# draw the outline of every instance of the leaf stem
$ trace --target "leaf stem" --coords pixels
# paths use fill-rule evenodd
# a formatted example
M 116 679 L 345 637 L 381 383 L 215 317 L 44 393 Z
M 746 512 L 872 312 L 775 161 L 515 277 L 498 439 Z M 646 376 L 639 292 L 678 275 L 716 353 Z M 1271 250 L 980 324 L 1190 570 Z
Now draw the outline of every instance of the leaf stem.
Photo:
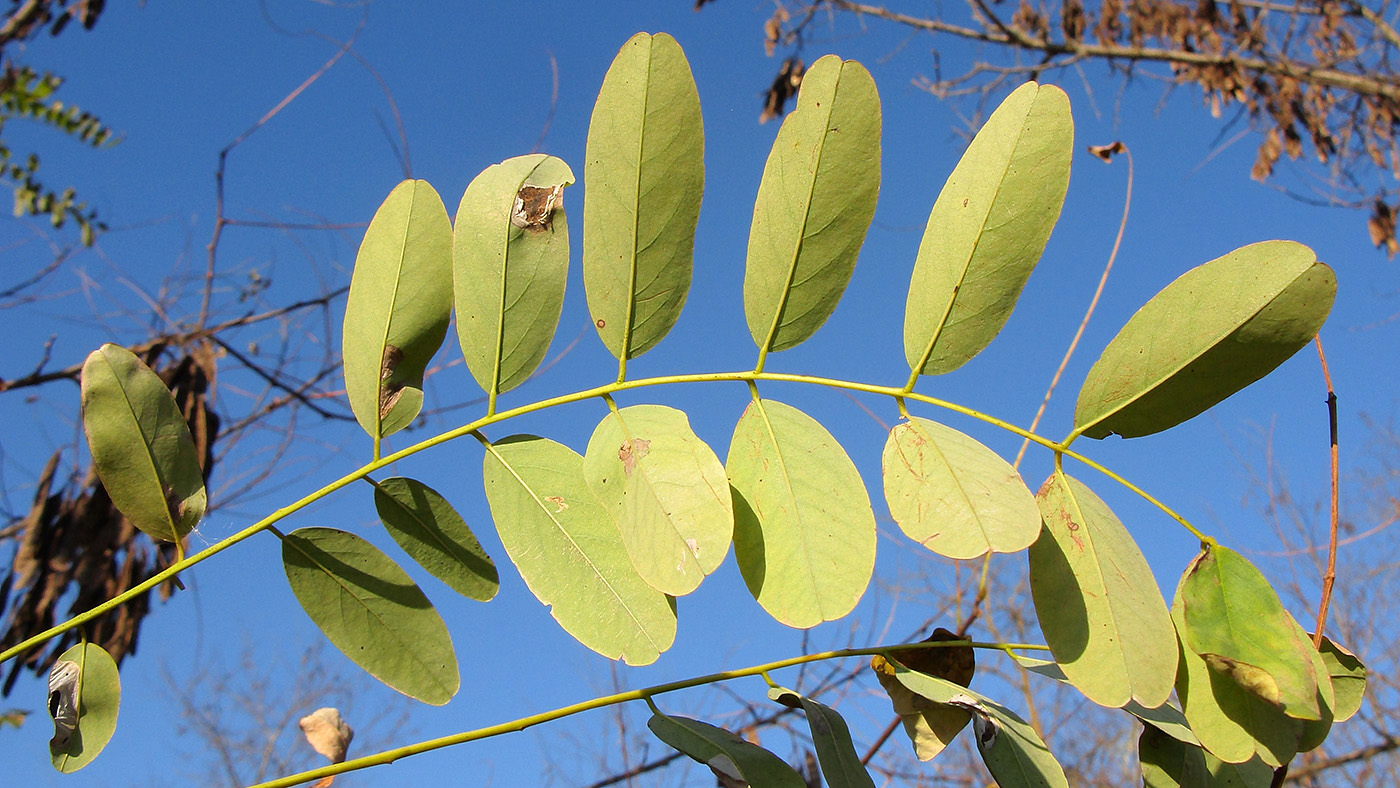
M 1013 648 L 1026 649 L 1045 649 L 1049 647 L 1030 644 L 1003 644 L 962 641 L 939 641 L 837 650 L 804 655 L 734 670 L 720 672 L 599 697 L 498 724 L 424 741 L 258 784 L 248 788 L 285 788 L 318 779 L 375 766 L 388 764 L 405 757 L 464 743 L 520 731 L 533 726 L 619 703 L 643 700 L 656 712 L 652 698 L 657 695 L 729 680 L 757 675 L 765 677 L 771 671 L 813 662 L 853 657 L 881 655 L 896 651 L 935 647 L 971 646 L 975 648 L 1003 651 Z
M 479 432 L 482 428 L 523 415 L 621 392 L 666 385 L 720 382 L 745 382 L 756 395 L 758 381 L 794 382 L 913 400 L 962 414 L 1018 435 L 1051 450 L 1082 462 L 1133 491 L 1174 519 L 1205 544 L 1214 544 L 1214 540 L 1206 536 L 1180 515 L 1141 489 L 1094 461 L 1044 437 L 982 412 L 951 402 L 889 386 L 798 374 L 741 371 L 669 375 L 607 384 L 549 398 L 499 412 L 494 410 L 494 391 L 485 416 L 379 458 L 329 483 L 197 553 L 178 561 L 128 590 L 92 608 L 0 652 L 0 663 L 13 659 L 40 644 L 143 594 L 177 574 L 270 527 L 277 522 L 380 469 L 418 453 L 467 435 L 474 435 L 485 445 L 490 445 Z

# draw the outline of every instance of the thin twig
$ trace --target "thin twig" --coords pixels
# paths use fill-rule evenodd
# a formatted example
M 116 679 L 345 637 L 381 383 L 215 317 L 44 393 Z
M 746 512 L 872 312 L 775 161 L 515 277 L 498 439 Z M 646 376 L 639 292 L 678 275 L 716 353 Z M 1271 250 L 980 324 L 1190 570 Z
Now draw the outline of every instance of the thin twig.
M 1127 145 L 1120 142 L 1116 142 L 1104 149 L 1110 151 L 1121 150 L 1127 158 L 1128 166 L 1123 212 L 1113 247 L 1102 273 L 1096 290 L 1076 332 L 1065 353 L 1049 385 L 1042 401 L 1029 429 L 1032 433 L 1037 429 L 1055 389 L 1080 341 L 1103 292 L 1121 245 L 1130 211 L 1134 174 L 1132 154 Z M 1013 465 L 1017 470 L 1030 444 L 1030 440 L 1024 440 Z
M 1339 514 L 1339 457 L 1337 400 L 1320 337 L 1314 338 L 1327 391 L 1327 403 L 1329 419 L 1330 457 L 1330 472 L 1329 551 L 1326 570 L 1322 580 L 1322 589 L 1315 632 L 1313 636 L 1314 647 L 1321 648 L 1336 572 L 1336 561 L 1338 546 Z

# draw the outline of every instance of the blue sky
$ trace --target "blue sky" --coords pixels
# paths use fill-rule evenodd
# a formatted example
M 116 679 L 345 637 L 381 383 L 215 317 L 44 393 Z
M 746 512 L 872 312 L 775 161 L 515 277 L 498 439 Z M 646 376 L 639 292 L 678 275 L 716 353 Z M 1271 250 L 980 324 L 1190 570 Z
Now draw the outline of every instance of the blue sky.
M 757 125 L 761 93 L 777 67 L 760 45 L 767 4 L 723 0 L 696 14 L 684 0 L 625 3 L 377 4 L 369 8 L 354 48 L 375 73 L 348 56 L 229 156 L 226 214 L 275 222 L 365 222 L 403 173 L 383 129 L 394 124 L 380 79 L 401 112 L 414 176 L 431 181 L 452 210 L 470 178 L 488 165 L 532 149 L 548 121 L 542 149 L 581 169 L 591 104 L 616 49 L 635 31 L 670 32 L 687 51 L 705 109 L 707 178 L 692 291 L 678 327 L 654 351 L 629 365 L 633 376 L 752 367 L 755 352 L 742 312 L 743 259 L 754 195 L 777 124 Z M 1282 237 L 1308 244 L 1339 273 L 1338 303 L 1323 335 L 1341 401 L 1344 449 L 1361 453 L 1363 413 L 1385 420 L 1393 413 L 1394 346 L 1395 276 L 1392 266 L 1366 243 L 1362 215 L 1301 204 L 1247 178 L 1253 137 L 1216 152 L 1219 129 L 1193 91 L 1143 79 L 1126 89 L 1090 65 L 1052 78 L 1070 94 L 1077 126 L 1075 163 L 1063 217 L 1004 334 L 961 371 L 921 383 L 919 389 L 1027 425 L 1088 300 L 1113 241 L 1122 205 L 1126 162 L 1104 165 L 1082 148 L 1122 138 L 1137 156 L 1133 212 L 1112 280 L 1044 424 L 1051 437 L 1067 433 L 1077 386 L 1103 345 L 1139 305 L 1186 269 L 1253 241 Z M 361 11 L 310 3 L 269 5 L 276 30 L 254 4 L 111 4 L 95 30 L 31 43 L 25 59 L 69 78 L 61 97 L 97 113 L 124 138 L 110 150 L 91 151 L 17 122 L 5 129 L 17 149 L 36 146 L 51 184 L 73 184 L 114 229 L 46 285 L 50 300 L 0 316 L 13 351 L 0 367 L 5 378 L 27 373 L 52 333 L 54 364 L 74 363 L 103 341 L 139 342 L 147 327 L 139 292 L 158 293 L 172 272 L 200 272 L 213 223 L 215 156 L 329 58 L 361 22 Z M 158 607 L 123 675 L 125 701 L 117 735 L 96 764 L 66 779 L 49 767 L 42 711 L 20 730 L 0 730 L 9 779 L 16 785 L 161 785 L 198 770 L 190 742 L 179 740 L 166 685 L 210 661 L 233 665 L 247 642 L 261 661 L 285 672 L 317 634 L 285 586 L 274 538 L 266 535 L 203 564 L 186 579 L 194 590 Z M 834 317 L 804 346 L 770 357 L 768 367 L 880 383 L 903 382 L 902 304 L 923 223 L 963 144 L 956 132 L 976 106 L 941 103 L 909 84 L 927 66 L 930 42 L 874 25 L 860 36 L 847 24 L 808 48 L 808 62 L 829 51 L 864 62 L 881 88 L 885 130 L 881 203 L 851 285 Z M 487 606 L 464 601 L 430 577 L 419 580 L 449 622 L 463 669 L 463 693 L 446 708 L 415 708 L 407 731 L 382 733 L 392 745 L 473 728 L 585 699 L 612 686 L 609 664 L 563 634 L 506 564 L 480 493 L 480 447 L 460 441 L 397 468 L 448 495 L 503 567 L 501 594 Z M 1274 549 L 1275 540 L 1261 516 L 1242 503 L 1247 480 L 1238 455 L 1262 467 L 1261 432 L 1271 437 L 1271 459 L 1308 496 L 1323 493 L 1326 467 L 1326 415 L 1315 353 L 1308 348 L 1263 382 L 1168 434 L 1078 446 L 1168 502 L 1203 529 L 1246 551 Z M 698 593 L 681 600 L 677 644 L 652 667 L 616 671 L 623 686 L 640 686 L 792 655 L 803 636 L 771 621 L 749 597 L 731 559 Z M 576 783 L 593 775 L 590 758 L 605 750 L 603 714 L 340 778 L 348 786 L 397 785 L 452 775 L 472 784 L 534 785 L 551 759 Z M 282 305 L 347 282 L 360 230 L 296 233 L 238 226 L 227 230 L 217 260 L 231 287 L 252 273 L 272 281 L 260 305 Z M 867 479 L 882 533 L 877 578 L 928 568 L 945 583 L 952 570 L 900 542 L 878 491 L 881 426 L 842 394 L 773 385 L 764 394 L 802 407 L 834 431 Z M 195 538 L 208 544 L 365 461 L 370 445 L 351 423 L 313 426 L 296 442 L 273 492 L 212 513 Z M 10 486 L 32 478 L 55 445 L 72 440 L 77 388 L 54 383 L 40 401 L 0 396 L 0 465 L 13 509 L 26 506 L 29 490 Z M 506 396 L 514 405 L 613 379 L 615 364 L 590 329 L 577 263 L 582 222 L 573 220 L 574 267 L 555 352 L 583 333 L 579 346 L 541 378 Z M 1197 547 L 1189 535 L 1148 506 L 1088 471 L 1080 473 L 1132 528 L 1167 592 Z M 822 647 L 903 635 L 928 614 L 918 601 L 881 592 L 876 584 L 851 621 L 816 628 L 810 642 Z M 653 391 L 618 404 L 657 400 L 688 410 L 698 434 L 722 455 L 748 394 L 731 387 Z M 287 526 L 331 525 L 370 534 L 374 516 L 366 486 L 294 516 Z M 544 414 L 509 430 L 546 434 L 581 450 L 603 410 L 596 402 Z M 9 251 L 1 285 L 46 261 L 42 227 L 0 219 L 0 247 Z M 464 402 L 481 393 L 459 364 L 433 379 L 429 406 Z M 945 419 L 1011 457 L 1020 442 L 950 414 Z M 42 710 L 41 685 L 23 682 L 1 706 Z M 1049 456 L 1032 452 L 1021 472 L 1035 489 L 1049 471 Z M 311 324 L 301 343 L 339 343 L 339 309 L 329 338 Z M 662 706 L 683 711 L 716 702 L 696 692 Z M 888 711 L 868 701 L 856 719 L 878 728 Z M 361 709 L 383 704 L 390 691 L 375 687 L 356 700 Z M 891 403 L 861 400 L 889 425 L 898 418 Z M 428 430 L 447 429 L 478 407 L 449 414 Z M 762 697 L 755 680 L 734 685 L 745 697 Z M 558 97 L 551 111 L 551 55 L 558 68 Z M 358 670 L 333 652 L 327 661 L 350 676 Z M 580 186 L 565 196 L 570 212 L 583 208 Z M 943 63 L 977 54 L 950 48 Z M 461 358 L 450 337 L 442 359 Z M 239 397 L 235 380 L 219 396 Z

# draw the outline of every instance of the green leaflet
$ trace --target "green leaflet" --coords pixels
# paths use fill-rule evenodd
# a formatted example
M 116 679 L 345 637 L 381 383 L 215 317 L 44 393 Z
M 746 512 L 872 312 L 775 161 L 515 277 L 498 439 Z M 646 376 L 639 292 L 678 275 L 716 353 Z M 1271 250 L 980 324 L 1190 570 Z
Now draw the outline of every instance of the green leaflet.
M 78 643 L 58 656 L 56 663 L 70 662 L 78 665 L 77 700 L 77 727 L 60 746 L 56 741 L 50 741 L 50 753 L 53 767 L 61 773 L 72 773 L 91 763 L 100 753 L 114 734 L 119 711 L 121 690 L 118 668 L 111 656 L 101 647 L 92 643 Z
M 874 788 L 874 784 L 855 749 L 848 726 L 842 717 L 832 708 L 785 688 L 773 688 L 768 691 L 769 698 L 791 708 L 801 708 L 806 716 L 824 779 L 828 788 Z
M 1318 674 L 1311 654 L 1316 651 L 1282 606 L 1277 595 L 1259 570 L 1233 550 L 1219 545 L 1206 546 L 1191 563 L 1181 578 L 1179 593 L 1183 603 L 1184 642 L 1214 670 L 1226 675 L 1249 691 L 1297 719 L 1320 720 Z
M 655 712 L 648 722 L 648 728 L 663 742 L 715 771 L 731 778 L 739 777 L 744 783 L 761 788 L 808 788 L 802 777 L 778 756 L 724 729 L 699 721 Z
M 990 552 L 1017 552 L 1028 547 L 1039 535 L 1039 514 L 1033 497 L 1015 469 L 989 448 L 957 430 L 923 418 L 916 417 L 891 429 L 882 457 L 884 492 L 891 515 L 906 535 L 939 555 L 959 559 L 976 558 Z
M 416 584 L 398 565 L 367 541 L 351 533 L 323 527 L 301 528 L 283 537 L 282 558 L 289 585 L 306 613 L 338 649 L 381 682 L 403 694 L 433 705 L 443 705 L 455 695 L 460 685 L 458 665 L 446 625 Z
M 206 511 L 207 499 L 199 456 L 186 421 L 168 388 L 142 361 L 125 348 L 109 343 L 92 352 L 84 362 L 81 375 L 82 421 L 95 468 L 115 507 L 135 526 L 153 539 L 177 542 L 192 530 Z
M 809 338 L 830 316 L 849 281 L 875 209 L 880 183 L 881 104 L 873 79 L 861 64 L 828 54 L 812 65 L 803 78 L 796 109 L 785 118 L 769 155 L 757 195 L 749 240 L 744 286 L 745 313 L 750 331 L 761 353 L 792 348 Z
M 896 678 L 914 693 L 931 701 L 963 709 L 973 716 L 979 753 L 1000 788 L 1068 788 L 1068 783 L 1061 767 L 1031 726 L 1011 711 L 975 692 L 947 681 L 915 672 L 896 664 Z
M 847 615 L 862 596 L 872 577 L 876 547 L 876 525 L 866 489 L 853 463 L 828 430 L 803 412 L 775 400 L 752 400 L 736 426 L 728 455 L 727 470 L 735 498 L 735 555 L 749 591 L 771 616 L 790 627 L 806 628 Z
M 1152 726 L 1171 737 L 1186 743 L 1196 745 L 1200 744 L 1183 712 L 1169 702 L 1156 707 L 1146 707 L 1133 699 L 1122 706 L 1122 710 L 1132 715 L 1145 724 Z M 1067 684 L 1071 683 L 1058 663 L 1034 658 L 1011 652 L 1013 658 L 1024 670 Z
M 1335 702 L 1333 706 L 1334 720 L 1338 722 L 1347 720 L 1358 711 L 1363 701 L 1367 680 L 1367 672 L 1365 667 L 1356 656 L 1331 640 L 1324 636 L 1320 653 L 1333 687 L 1335 695 Z
M 1136 717 L 1145 724 L 1172 738 L 1184 743 L 1199 746 L 1199 740 L 1191 730 L 1189 722 L 1182 711 L 1170 703 L 1165 703 L 1155 708 L 1148 708 L 1131 701 L 1123 709 Z
M 1097 704 L 1120 708 L 1133 699 L 1149 709 L 1164 704 L 1171 693 L 1177 670 L 1177 649 L 1175 633 L 1167 609 L 1147 561 L 1127 530 L 1102 500 L 1080 482 L 1057 470 L 1036 495 L 1044 523 L 1040 537 L 1028 551 L 1031 589 L 1040 626 L 1056 660 L 1071 683 Z
M 1198 746 L 1179 741 L 1147 725 L 1140 736 L 1139 749 L 1145 788 L 1268 788 L 1273 778 L 1273 767 L 1256 758 L 1240 764 L 1222 762 Z
M 697 589 L 703 578 L 716 570 L 728 551 L 733 532 L 733 504 L 723 464 L 691 430 L 685 412 L 659 405 L 638 405 L 608 414 L 595 429 L 585 454 L 582 472 L 599 502 L 618 527 L 629 558 L 642 579 L 658 591 L 677 597 Z
M 563 187 L 575 182 L 573 174 L 565 162 L 541 153 L 511 158 L 480 173 L 466 189 L 457 211 L 453 245 L 453 286 L 457 315 L 457 331 L 468 368 L 494 404 L 494 396 L 525 381 L 543 360 L 558 323 L 564 296 L 569 258 L 568 228 L 563 203 Z
M 583 274 L 589 308 L 602 342 L 619 359 L 635 358 L 658 343 L 676 323 L 691 283 L 694 241 L 704 184 L 704 137 L 699 95 L 682 49 L 670 35 L 638 33 L 625 43 L 607 73 L 592 114 L 586 151 Z
M 551 613 L 559 624 L 582 644 L 613 660 L 620 658 L 632 665 L 650 664 L 673 643 L 676 631 L 674 601 L 647 585 L 632 566 L 616 526 L 594 496 L 583 476 L 583 458 L 567 447 L 546 439 L 526 435 L 509 437 L 487 447 L 483 470 L 486 495 L 502 544 L 531 591 L 543 604 L 552 606 Z
M 1290 619 L 1296 638 L 1300 639 L 1308 645 L 1307 651 L 1315 674 L 1318 678 L 1318 692 L 1317 699 L 1320 712 L 1320 720 L 1303 721 L 1299 737 L 1298 748 L 1299 752 L 1308 752 L 1320 746 L 1328 735 L 1334 722 L 1335 692 L 1329 672 L 1328 663 L 1317 649 L 1311 647 L 1311 639 L 1290 615 Z
M 376 212 L 357 253 L 344 319 L 342 350 L 347 397 L 358 422 L 372 438 L 382 438 L 408 425 L 421 409 L 424 371 L 446 336 L 452 305 L 452 226 L 440 197 L 425 180 L 405 180 L 395 187 Z
M 1197 415 L 1273 370 L 1314 338 L 1327 317 L 1335 296 L 1336 280 L 1331 268 L 1317 262 L 1312 250 L 1294 242 L 1268 241 L 1247 246 L 1186 272 L 1139 309 L 1093 364 L 1080 393 L 1075 414 L 1075 433 L 1098 439 L 1113 433 L 1131 438 L 1162 431 Z
M 1205 760 L 1205 751 L 1199 747 L 1184 743 L 1148 724 L 1143 727 L 1139 740 L 1139 755 L 1142 771 L 1144 788 L 1209 788 L 1209 774 Z
M 1009 95 L 977 134 L 943 188 L 931 212 L 914 267 L 907 301 L 904 336 L 906 359 L 917 374 L 942 374 L 956 369 L 983 350 L 1004 326 L 1058 219 L 1068 187 L 1073 146 L 1073 123 L 1067 96 L 1057 87 L 1027 82 Z
M 1192 731 L 1205 749 L 1221 760 L 1232 763 L 1245 763 L 1257 754 L 1267 765 L 1277 766 L 1288 761 L 1296 754 L 1302 723 L 1287 716 L 1276 706 L 1271 705 L 1222 674 L 1214 672 L 1184 642 L 1185 625 L 1179 589 L 1170 613 L 1179 634 L 1179 661 L 1176 691 Z
M 374 499 L 377 512 L 386 529 L 403 550 L 428 572 L 468 598 L 488 602 L 500 589 L 497 569 L 463 519 L 441 495 L 426 485 L 408 478 L 394 477 L 379 482 L 375 488 Z

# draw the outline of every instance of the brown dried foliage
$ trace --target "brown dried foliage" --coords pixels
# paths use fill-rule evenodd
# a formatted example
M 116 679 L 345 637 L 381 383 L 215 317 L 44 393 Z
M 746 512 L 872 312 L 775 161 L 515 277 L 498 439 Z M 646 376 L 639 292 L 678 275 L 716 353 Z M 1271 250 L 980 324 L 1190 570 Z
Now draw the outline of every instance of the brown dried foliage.
M 175 545 L 155 543 L 139 531 L 115 509 L 91 466 L 65 483 L 55 484 L 63 449 L 51 455 L 37 483 L 33 506 L 16 525 L 18 547 L 0 585 L 0 649 L 7 649 L 53 626 L 58 620 L 86 611 L 148 579 L 175 559 Z M 173 393 L 187 419 L 199 453 L 206 481 L 213 466 L 213 447 L 220 420 L 211 407 L 216 381 L 217 352 L 211 342 L 199 341 L 182 350 L 178 360 L 162 365 L 157 372 Z M 136 650 L 141 623 L 150 610 L 149 592 L 93 620 L 84 629 L 87 639 L 105 648 L 118 663 Z M 79 630 L 70 630 L 12 663 L 3 685 L 3 694 L 9 693 L 23 668 L 42 675 L 57 656 L 81 638 Z M 157 346 L 146 353 L 146 363 L 159 363 L 165 348 Z M 168 582 L 159 588 L 162 601 L 170 596 L 174 588 Z M 66 613 L 59 615 L 59 604 L 72 594 Z
M 1287 3 L 1258 0 L 1062 0 L 1057 4 L 1020 0 L 1004 18 L 1001 4 L 970 0 L 963 15 L 952 5 L 937 16 L 844 0 L 795 0 L 781 3 L 764 30 L 770 55 L 779 44 L 800 51 L 813 23 L 828 24 L 839 16 L 880 19 L 942 38 L 951 37 L 1003 47 L 1011 56 L 1006 64 L 976 62 L 957 77 L 918 80 L 922 87 L 940 96 L 992 93 L 1009 81 L 1031 78 L 1087 60 L 1104 61 L 1126 79 L 1146 77 L 1200 88 L 1203 102 L 1216 119 L 1233 109 L 1236 121 L 1248 122 L 1261 139 L 1250 175 L 1260 181 L 1272 179 L 1282 157 L 1298 162 L 1304 191 L 1290 190 L 1301 198 L 1368 211 L 1371 242 L 1393 256 L 1399 247 L 1392 218 L 1400 204 L 1400 150 L 1395 133 L 1400 120 L 1400 78 L 1394 64 L 1400 53 L 1400 34 L 1392 24 L 1399 0 L 1303 0 Z M 782 113 L 782 104 L 764 113 L 765 119 Z M 787 97 L 768 92 L 768 103 Z

